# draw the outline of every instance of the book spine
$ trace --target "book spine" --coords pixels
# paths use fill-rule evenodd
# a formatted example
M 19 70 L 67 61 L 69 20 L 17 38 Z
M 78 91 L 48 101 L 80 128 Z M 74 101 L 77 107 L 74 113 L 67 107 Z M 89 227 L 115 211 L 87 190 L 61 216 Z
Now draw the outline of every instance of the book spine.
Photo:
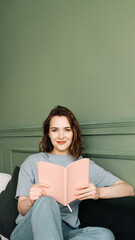
M 66 207 L 67 203 L 67 171 L 65 167 L 64 169 L 64 204 Z

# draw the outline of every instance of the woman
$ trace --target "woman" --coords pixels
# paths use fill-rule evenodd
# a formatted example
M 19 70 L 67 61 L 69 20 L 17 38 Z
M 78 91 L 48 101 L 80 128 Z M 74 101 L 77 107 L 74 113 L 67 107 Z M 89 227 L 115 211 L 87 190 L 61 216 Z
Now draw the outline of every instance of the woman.
M 89 184 L 85 184 L 76 188 L 75 196 L 75 200 L 69 204 L 72 209 L 71 213 L 66 205 L 64 206 L 58 203 L 51 197 L 46 195 L 46 190 L 49 186 L 46 184 L 38 182 L 38 172 L 37 165 L 38 161 L 54 163 L 65 167 L 75 160 L 82 159 L 82 155 L 83 148 L 81 140 L 81 132 L 80 127 L 75 117 L 71 111 L 66 108 L 61 106 L 56 106 L 51 112 L 43 124 L 43 138 L 39 145 L 40 149 L 40 153 L 34 154 L 28 157 L 21 166 L 18 182 L 16 196 L 18 199 L 18 207 L 19 215 L 16 221 L 17 225 L 11 236 L 11 240 L 21 240 L 25 238 L 27 240 L 50 240 L 70 240 L 68 239 L 76 240 L 78 239 L 83 240 L 87 239 L 92 240 L 115 240 L 113 233 L 108 229 L 97 227 L 90 227 L 79 229 L 78 207 L 81 200 L 90 199 L 109 198 L 126 196 L 130 196 L 134 195 L 133 188 L 128 184 L 100 167 L 90 160 L 89 162 L 90 166 L 89 180 Z

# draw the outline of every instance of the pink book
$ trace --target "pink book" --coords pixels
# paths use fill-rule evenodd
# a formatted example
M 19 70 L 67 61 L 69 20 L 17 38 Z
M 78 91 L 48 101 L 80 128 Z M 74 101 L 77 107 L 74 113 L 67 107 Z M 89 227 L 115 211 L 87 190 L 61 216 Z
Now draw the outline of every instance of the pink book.
M 38 166 L 39 182 L 47 183 L 50 187 L 45 190 L 47 195 L 51 196 L 57 201 L 65 206 L 69 204 L 71 201 L 75 200 L 74 197 L 75 189 L 76 187 L 89 182 L 89 159 L 87 158 L 83 158 L 85 159 L 77 160 L 70 164 L 65 168 L 61 166 L 55 164 L 43 162 L 38 162 Z

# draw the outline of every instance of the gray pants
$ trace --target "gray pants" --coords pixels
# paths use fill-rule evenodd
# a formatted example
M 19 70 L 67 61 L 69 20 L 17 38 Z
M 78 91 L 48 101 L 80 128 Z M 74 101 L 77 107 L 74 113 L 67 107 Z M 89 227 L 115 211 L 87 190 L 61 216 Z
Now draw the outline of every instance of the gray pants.
M 63 222 L 62 223 L 61 216 L 59 206 L 55 200 L 51 197 L 47 196 L 39 198 L 36 202 L 35 202 L 33 206 L 27 213 L 23 219 L 16 227 L 11 235 L 10 239 L 13 240 L 115 240 L 113 233 L 109 230 L 105 228 L 97 227 L 88 227 L 80 229 L 74 229 L 70 227 Z

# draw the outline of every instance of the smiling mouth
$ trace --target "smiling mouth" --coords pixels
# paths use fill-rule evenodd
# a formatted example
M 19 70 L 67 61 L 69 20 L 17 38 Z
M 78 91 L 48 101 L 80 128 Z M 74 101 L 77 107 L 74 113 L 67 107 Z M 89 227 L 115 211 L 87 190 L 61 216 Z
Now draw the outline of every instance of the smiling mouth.
M 62 145 L 66 143 L 66 141 L 57 141 L 58 144 Z

